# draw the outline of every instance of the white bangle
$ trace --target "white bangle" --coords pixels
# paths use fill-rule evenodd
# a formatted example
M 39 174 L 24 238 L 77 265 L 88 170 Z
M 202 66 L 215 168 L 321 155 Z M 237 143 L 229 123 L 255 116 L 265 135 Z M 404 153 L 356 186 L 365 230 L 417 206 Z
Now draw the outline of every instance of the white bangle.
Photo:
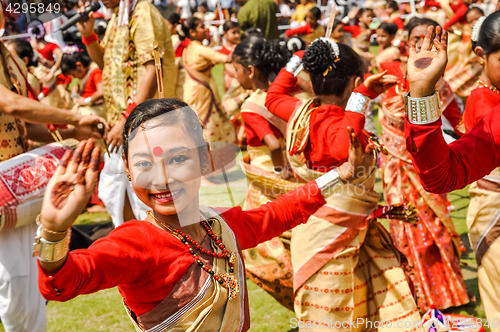
M 419 98 L 413 98 L 409 96 L 409 92 L 405 97 L 405 113 L 407 117 L 409 122 L 415 124 L 427 124 L 432 123 L 440 119 L 441 115 L 441 106 L 440 102 L 439 95 L 437 91 L 432 95 L 427 97 Z
M 295 77 L 302 71 L 303 67 L 302 58 L 301 60 L 299 56 L 293 55 L 290 59 L 285 67 L 285 71 L 286 70 L 295 76 Z
M 92 100 L 92 98 L 91 97 L 87 97 L 86 99 L 85 97 L 85 103 L 86 105 L 90 105 Z
M 41 227 L 39 227 L 35 239 L 34 247 L 33 252 L 33 257 L 34 257 L 41 261 L 49 263 L 60 261 L 62 259 L 68 254 L 69 250 L 69 246 L 71 239 L 71 229 L 68 229 L 65 237 L 59 241 L 55 242 L 49 241 L 41 237 Z
M 350 97 L 348 101 L 346 106 L 345 111 L 348 111 L 355 112 L 364 116 L 365 114 L 371 99 L 367 96 L 366 96 L 361 93 L 357 92 L 353 92 Z
M 74 92 L 72 93 L 71 94 L 71 98 L 76 98 L 80 95 L 78 93 Z
M 344 184 L 338 172 L 337 167 L 316 179 L 315 180 L 322 193 L 323 197 L 326 198 L 330 196 L 340 187 Z
M 55 66 L 52 66 L 50 70 L 52 73 L 55 73 L 57 69 Z

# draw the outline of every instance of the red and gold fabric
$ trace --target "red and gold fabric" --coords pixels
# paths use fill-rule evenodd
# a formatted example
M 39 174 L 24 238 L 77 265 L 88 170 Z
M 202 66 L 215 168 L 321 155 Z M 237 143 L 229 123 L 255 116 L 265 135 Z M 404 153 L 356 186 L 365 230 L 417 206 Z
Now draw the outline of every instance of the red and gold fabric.
M 381 157 L 382 181 L 383 185 L 384 199 L 387 204 L 412 203 L 416 206 L 419 218 L 418 222 L 415 226 L 398 220 L 389 220 L 390 230 L 395 245 L 406 257 L 411 268 L 407 272 L 415 286 L 417 297 L 417 303 L 422 313 L 434 306 L 440 309 L 467 304 L 469 300 L 460 266 L 460 253 L 465 250 L 461 242 L 460 236 L 456 231 L 449 213 L 450 203 L 445 195 L 432 194 L 425 191 L 419 181 L 418 174 L 412 164 L 404 139 L 404 110 L 403 91 L 400 95 L 383 98 L 379 119 L 382 127 L 382 142 L 390 153 Z M 445 104 L 447 99 L 443 98 Z

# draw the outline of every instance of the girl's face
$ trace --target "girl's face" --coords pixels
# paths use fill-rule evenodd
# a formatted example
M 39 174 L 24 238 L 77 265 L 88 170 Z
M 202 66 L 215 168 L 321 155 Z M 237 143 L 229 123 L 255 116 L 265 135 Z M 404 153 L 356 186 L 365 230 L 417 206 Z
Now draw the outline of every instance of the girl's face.
M 386 48 L 390 47 L 395 36 L 393 35 L 388 34 L 387 32 L 382 29 L 377 29 L 377 42 L 381 48 L 385 49 Z
M 317 26 L 317 20 L 315 16 L 310 12 L 306 15 L 306 23 L 308 23 L 312 29 L 315 29 Z
M 79 62 L 77 62 L 76 67 L 76 69 L 69 72 L 70 75 L 79 79 L 83 79 L 85 76 L 87 72 L 87 69 Z
M 408 46 L 409 48 L 413 41 L 417 42 L 416 43 L 416 49 L 420 49 L 423 43 L 423 41 L 427 32 L 428 25 L 421 25 L 416 27 L 412 30 L 411 34 L 408 39 L 409 41 Z
M 387 4 L 386 3 L 385 10 L 387 14 L 388 15 L 390 16 L 393 12 L 394 14 L 394 11 L 392 7 Z
M 477 22 L 482 15 L 481 15 L 479 11 L 475 10 L 471 10 L 467 15 L 466 18 L 466 22 L 472 27 L 474 27 Z
M 228 30 L 224 35 L 224 36 L 228 42 L 229 43 L 235 45 L 239 43 L 240 41 L 240 29 L 239 27 Z
M 237 79 L 243 89 L 248 90 L 253 88 L 252 79 L 250 78 L 251 72 L 252 71 L 248 68 L 244 68 L 244 66 L 237 62 L 237 58 L 233 59 L 233 63 L 235 70 Z
M 190 30 L 191 39 L 194 40 L 199 41 L 204 41 L 202 40 L 206 39 L 206 30 L 203 21 L 200 21 L 197 26 L 195 30 Z
M 134 137 L 129 142 L 128 160 L 125 164 L 126 170 L 130 174 L 134 192 L 141 201 L 158 213 L 165 215 L 177 214 L 187 208 L 191 207 L 198 209 L 200 180 L 201 176 L 201 166 L 198 146 L 194 142 L 183 125 L 176 125 L 168 126 L 159 124 L 155 118 L 144 124 L 146 130 L 139 126 Z M 154 124 L 159 126 L 150 129 Z
M 332 32 L 331 37 L 339 42 L 343 42 L 344 32 L 344 28 L 343 24 L 338 24 L 334 30 Z
M 487 56 L 483 56 L 484 62 L 484 72 L 487 77 L 494 86 L 498 88 L 500 87 L 500 50 L 490 54 Z
M 369 10 L 364 12 L 363 13 L 360 18 L 359 21 L 364 24 L 367 25 L 371 24 L 371 23 L 373 20 L 374 15 L 372 11 Z

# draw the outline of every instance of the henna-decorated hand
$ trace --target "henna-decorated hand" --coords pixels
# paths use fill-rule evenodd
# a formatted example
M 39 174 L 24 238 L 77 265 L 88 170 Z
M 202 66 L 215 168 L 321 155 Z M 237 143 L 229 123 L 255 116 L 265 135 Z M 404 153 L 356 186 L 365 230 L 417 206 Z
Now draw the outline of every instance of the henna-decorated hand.
M 411 97 L 418 98 L 429 96 L 434 93 L 436 84 L 443 75 L 447 64 L 447 32 L 442 30 L 440 26 L 436 27 L 434 40 L 432 37 L 434 32 L 434 26 L 429 26 L 421 48 L 418 52 L 416 49 L 416 42 L 412 43 L 409 53 L 408 66 L 408 79 L 410 87 L 410 93 Z M 434 45 L 435 50 L 432 50 Z
M 386 75 L 387 70 L 377 74 L 369 76 L 364 82 L 365 86 L 372 91 L 379 95 L 388 90 L 399 82 L 399 78 L 393 75 Z
M 347 129 L 350 137 L 350 144 L 348 162 L 341 165 L 338 169 L 339 175 L 348 182 L 352 182 L 358 178 L 367 177 L 376 169 L 376 164 L 374 160 L 376 158 L 376 154 L 374 153 L 375 147 L 373 144 L 368 144 L 366 147 L 364 152 L 356 134 L 352 128 L 348 127 Z
M 61 161 L 53 176 L 48 183 L 42 207 L 41 222 L 45 228 L 55 231 L 64 231 L 68 229 L 82 212 L 95 188 L 97 183 L 100 158 L 100 147 L 94 147 L 95 140 L 91 137 L 89 140 L 80 142 L 74 153 L 70 150 L 66 152 Z

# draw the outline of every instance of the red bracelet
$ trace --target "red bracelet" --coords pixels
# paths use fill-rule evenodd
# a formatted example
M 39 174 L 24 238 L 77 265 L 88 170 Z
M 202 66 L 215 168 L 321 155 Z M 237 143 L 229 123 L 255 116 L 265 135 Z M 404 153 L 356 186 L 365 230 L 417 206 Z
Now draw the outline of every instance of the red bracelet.
M 131 102 L 133 103 L 129 104 L 125 112 L 122 112 L 123 117 L 127 119 L 131 113 L 137 105 L 135 102 Z
M 96 33 L 94 32 L 93 34 L 87 37 L 86 37 L 82 35 L 82 41 L 84 45 L 88 45 L 98 40 L 98 37 Z

